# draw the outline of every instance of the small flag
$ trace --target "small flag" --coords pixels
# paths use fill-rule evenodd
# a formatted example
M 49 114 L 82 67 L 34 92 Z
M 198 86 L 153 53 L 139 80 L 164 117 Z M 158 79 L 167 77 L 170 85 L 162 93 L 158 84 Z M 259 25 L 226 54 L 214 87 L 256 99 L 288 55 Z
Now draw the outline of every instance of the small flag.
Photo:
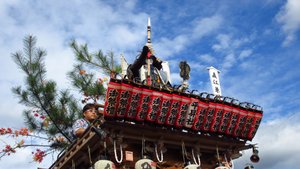
M 220 96 L 222 95 L 221 90 L 219 76 L 220 71 L 217 69 L 211 66 L 212 67 L 206 68 L 209 70 L 209 74 L 211 83 L 212 89 L 214 95 L 218 95 Z

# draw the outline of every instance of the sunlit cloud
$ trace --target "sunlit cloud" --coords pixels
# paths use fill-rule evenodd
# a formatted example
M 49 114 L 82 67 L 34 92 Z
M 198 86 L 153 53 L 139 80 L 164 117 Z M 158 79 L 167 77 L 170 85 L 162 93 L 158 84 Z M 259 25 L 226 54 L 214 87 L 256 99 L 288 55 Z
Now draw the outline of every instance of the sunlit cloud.
M 214 59 L 216 58 L 208 54 L 204 54 L 197 57 L 200 61 L 207 63 L 211 63 L 215 62 L 216 59 Z
M 276 19 L 278 23 L 282 25 L 282 30 L 286 36 L 285 39 L 282 44 L 283 46 L 287 46 L 293 42 L 297 38 L 296 33 L 299 31 L 300 27 L 300 1 L 296 0 L 287 0 L 286 4 L 284 5 L 276 16 Z
M 239 59 L 244 59 L 250 56 L 252 56 L 250 55 L 254 52 L 250 49 L 245 49 L 240 52 Z
M 261 159 L 259 163 L 253 165 L 257 168 L 271 169 L 286 168 L 297 168 L 298 164 L 297 164 L 300 159 L 299 155 L 300 147 L 296 145 L 298 145 L 298 141 L 300 138 L 300 125 L 298 122 L 300 119 L 300 113 L 298 112 L 284 118 L 280 118 L 268 121 L 262 124 L 257 132 L 256 136 L 252 142 L 258 144 L 259 155 Z M 241 168 L 246 163 L 250 162 L 249 158 L 252 153 L 251 151 L 247 151 L 247 153 L 242 159 L 238 161 L 237 168 Z
M 218 15 L 212 15 L 214 16 L 194 20 L 192 25 L 191 26 L 191 32 L 185 32 L 185 34 L 180 34 L 173 38 L 166 38 L 162 37 L 158 42 L 156 45 L 156 48 L 158 52 L 159 53 L 166 59 L 171 59 L 173 55 L 174 55 L 180 52 L 185 49 L 189 46 L 196 41 L 200 40 L 203 36 L 209 35 L 215 31 L 219 28 L 222 22 L 222 17 Z

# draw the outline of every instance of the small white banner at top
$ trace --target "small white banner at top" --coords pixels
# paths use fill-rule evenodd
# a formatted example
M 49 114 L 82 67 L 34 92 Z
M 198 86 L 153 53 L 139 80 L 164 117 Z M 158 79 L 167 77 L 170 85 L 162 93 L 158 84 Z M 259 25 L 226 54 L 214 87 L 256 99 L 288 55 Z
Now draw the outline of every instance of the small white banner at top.
M 218 95 L 220 96 L 222 95 L 221 90 L 219 76 L 220 71 L 215 68 L 211 66 L 211 67 L 206 68 L 209 70 L 209 74 L 211 83 L 212 89 L 214 95 Z

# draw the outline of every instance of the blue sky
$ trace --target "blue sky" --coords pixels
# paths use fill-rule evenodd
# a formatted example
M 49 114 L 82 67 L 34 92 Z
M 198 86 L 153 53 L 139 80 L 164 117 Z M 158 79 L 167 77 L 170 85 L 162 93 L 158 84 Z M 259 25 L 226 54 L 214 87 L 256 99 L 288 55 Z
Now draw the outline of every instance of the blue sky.
M 262 162 L 255 164 L 256 168 L 270 169 L 287 168 L 285 169 L 297 168 L 300 158 L 300 146 L 298 142 L 300 138 L 300 106 L 300 76 L 299 72 L 300 62 L 300 0 L 269 0 L 261 1 L 245 0 L 241 1 L 193 0 L 181 0 L 109 1 L 91 0 L 87 1 L 75 0 L 70 1 L 48 0 L 41 1 L 31 0 L 0 0 L 0 55 L 2 60 L 0 64 L 0 121 L 1 127 L 21 128 L 24 124 L 22 114 L 23 107 L 13 95 L 11 91 L 12 87 L 23 83 L 23 74 L 12 61 L 11 54 L 23 48 L 22 41 L 25 35 L 31 34 L 37 37 L 39 46 L 47 50 L 47 55 L 45 60 L 47 69 L 47 78 L 55 80 L 61 88 L 70 88 L 69 82 L 66 78 L 66 72 L 72 69 L 74 61 L 74 56 L 68 45 L 71 39 L 75 39 L 81 43 L 87 43 L 93 52 L 101 48 L 104 52 L 113 51 L 117 57 L 123 52 L 128 62 L 132 62 L 139 51 L 146 42 L 146 30 L 147 18 L 151 16 L 152 32 L 152 41 L 157 57 L 170 62 L 173 83 L 180 83 L 178 63 L 184 59 L 190 64 L 191 68 L 190 88 L 202 91 L 211 91 L 206 67 L 213 66 L 221 71 L 220 77 L 223 95 L 234 97 L 242 101 L 246 101 L 261 105 L 264 109 L 264 118 L 253 143 L 258 143 Z M 25 149 L 14 155 L 18 161 L 10 157 L 0 159 L 0 168 L 24 168 L 48 167 L 54 158 L 49 157 L 45 163 L 39 164 L 31 163 L 31 150 Z M 249 162 L 250 151 L 246 151 L 243 158 L 236 160 L 237 168 L 242 168 L 245 163 Z M 12 138 L 7 139 L 13 143 Z

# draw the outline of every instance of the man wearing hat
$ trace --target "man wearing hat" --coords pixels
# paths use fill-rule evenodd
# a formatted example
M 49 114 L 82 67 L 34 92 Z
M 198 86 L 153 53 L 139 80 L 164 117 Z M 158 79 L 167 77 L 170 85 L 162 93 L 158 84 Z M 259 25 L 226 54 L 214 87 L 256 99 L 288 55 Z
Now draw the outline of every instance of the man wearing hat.
M 73 134 L 78 138 L 82 136 L 85 131 L 90 125 L 92 122 L 98 118 L 98 106 L 94 104 L 89 103 L 85 105 L 82 110 L 83 116 L 83 118 L 76 120 L 72 127 L 73 131 Z

